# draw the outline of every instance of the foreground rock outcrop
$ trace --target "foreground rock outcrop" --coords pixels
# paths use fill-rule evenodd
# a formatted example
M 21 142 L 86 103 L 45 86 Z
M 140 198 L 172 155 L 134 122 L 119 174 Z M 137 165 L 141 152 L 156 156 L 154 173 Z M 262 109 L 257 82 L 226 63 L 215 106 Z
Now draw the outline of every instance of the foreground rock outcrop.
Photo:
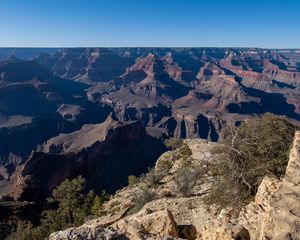
M 280 180 L 274 177 L 265 177 L 260 186 L 253 202 L 244 207 L 240 212 L 238 218 L 234 219 L 229 219 L 221 215 L 217 220 L 206 225 L 201 233 L 201 239 L 237 239 L 253 239 L 262 240 L 269 239 L 271 240 L 300 239 L 300 224 L 299 226 L 300 216 L 299 212 L 300 206 L 300 132 L 296 132 L 290 155 L 286 173 L 282 180 Z M 232 238 L 224 236 L 230 236 L 231 234 Z M 248 233 L 245 235 L 245 230 Z
M 277 240 L 300 239 L 300 216 L 299 212 L 300 206 L 300 132 L 296 132 L 285 176 L 281 179 L 270 176 L 264 178 L 253 201 L 244 207 L 237 217 L 232 217 L 230 209 L 224 209 L 218 214 L 211 208 L 204 205 L 202 201 L 203 195 L 207 186 L 203 185 L 196 188 L 194 194 L 190 197 L 179 197 L 173 194 L 174 188 L 174 174 L 180 167 L 184 160 L 178 159 L 173 163 L 168 175 L 164 177 L 156 188 L 157 198 L 145 204 L 142 209 L 135 213 L 131 211 L 135 204 L 133 197 L 139 187 L 140 183 L 121 190 L 103 206 L 104 216 L 89 220 L 81 227 L 69 229 L 51 234 L 48 240 L 61 240 L 80 239 L 84 240 L 99 239 L 188 239 L 211 240 Z M 212 147 L 216 144 L 200 140 L 185 140 L 192 151 L 192 163 L 196 168 L 198 161 L 210 159 Z M 164 161 L 170 158 L 171 153 L 167 152 L 161 156 L 157 163 L 156 168 Z
M 300 132 L 297 132 L 294 141 L 293 146 L 290 153 L 290 159 L 287 168 L 285 177 L 281 181 L 277 183 L 278 189 L 273 192 L 275 193 L 270 192 L 269 197 L 269 202 L 267 202 L 263 216 L 263 220 L 261 225 L 259 239 L 272 239 L 276 240 L 283 239 L 299 239 L 300 237 L 300 165 Z M 276 188 L 276 181 L 272 181 L 273 189 Z

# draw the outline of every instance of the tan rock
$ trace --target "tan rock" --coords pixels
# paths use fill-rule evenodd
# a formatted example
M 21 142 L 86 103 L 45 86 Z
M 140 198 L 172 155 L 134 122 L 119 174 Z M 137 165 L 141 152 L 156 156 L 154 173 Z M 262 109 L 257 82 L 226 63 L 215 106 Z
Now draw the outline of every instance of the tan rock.
M 131 232 L 132 226 L 138 226 L 139 232 L 153 234 L 161 236 L 170 236 L 178 238 L 179 237 L 178 232 L 178 228 L 176 223 L 172 214 L 169 210 L 164 210 L 153 212 L 148 209 L 143 209 L 143 210 L 134 215 L 127 218 L 122 221 L 120 221 L 113 225 L 114 228 L 119 230 L 123 232 Z
M 200 234 L 199 235 L 198 239 L 201 240 L 250 240 L 250 236 L 249 232 L 245 228 L 240 225 L 236 225 L 231 223 L 226 223 L 228 224 L 222 224 L 224 225 L 218 227 L 213 225 L 205 229 L 205 231 Z
M 247 228 L 250 234 L 252 239 L 259 239 L 261 232 L 261 230 L 265 216 L 266 212 L 268 212 L 270 208 L 270 200 L 272 196 L 278 189 L 281 184 L 280 179 L 273 177 L 265 177 L 259 187 L 254 201 L 250 203 L 242 209 L 237 220 L 240 224 Z
M 175 237 L 179 237 L 177 225 L 172 214 L 169 210 L 163 210 L 165 211 L 160 211 L 149 214 L 143 217 L 138 217 L 138 221 L 144 228 L 147 232 L 156 234 L 161 235 L 169 235 Z
M 85 223 L 88 225 L 98 225 L 104 227 L 110 226 L 111 225 L 121 219 L 125 216 L 129 209 L 130 208 L 127 208 L 123 209 L 119 212 L 118 213 L 111 216 L 104 216 L 94 219 L 90 220 Z

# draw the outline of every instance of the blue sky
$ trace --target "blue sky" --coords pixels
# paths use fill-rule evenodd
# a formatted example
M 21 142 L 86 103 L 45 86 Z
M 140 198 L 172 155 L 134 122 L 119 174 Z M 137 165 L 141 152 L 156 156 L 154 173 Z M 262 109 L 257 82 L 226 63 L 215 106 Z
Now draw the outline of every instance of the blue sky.
M 281 48 L 300 48 L 300 0 L 294 0 L 4 0 L 3 0 L 0 0 L 0 47 L 83 47 L 88 46 L 93 47 L 115 47 L 119 46 L 130 47 L 152 46 L 157 47 L 169 47 L 173 46 L 184 47 L 252 47 Z

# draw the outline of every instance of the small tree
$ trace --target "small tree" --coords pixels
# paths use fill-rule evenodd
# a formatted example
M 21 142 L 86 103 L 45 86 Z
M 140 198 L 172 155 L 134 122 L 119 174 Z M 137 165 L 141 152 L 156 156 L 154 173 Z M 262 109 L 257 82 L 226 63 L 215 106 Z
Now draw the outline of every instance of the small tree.
M 284 117 L 280 117 L 270 114 L 266 114 L 261 117 L 256 117 L 243 121 L 239 127 L 229 125 L 224 132 L 223 145 L 215 147 L 214 151 L 216 158 L 215 160 L 207 163 L 207 169 L 208 177 L 213 180 L 214 184 L 210 192 L 205 199 L 208 204 L 216 204 L 221 208 L 229 206 L 233 207 L 237 210 L 252 199 L 256 193 L 259 186 L 264 176 L 269 175 L 273 175 L 279 177 L 284 174 L 288 160 L 289 149 L 294 136 L 294 126 Z
M 102 209 L 103 203 L 109 200 L 109 195 L 104 192 L 103 191 L 100 195 L 96 195 L 93 201 L 91 208 L 91 213 L 94 215 L 100 216 L 102 213 Z
M 66 220 L 65 224 L 69 226 L 73 226 L 77 224 L 83 220 L 80 217 L 80 211 L 79 211 L 81 207 L 84 203 L 84 198 L 83 191 L 86 180 L 80 176 L 72 180 L 68 180 L 68 179 L 63 182 L 56 188 L 52 191 L 52 197 L 48 200 L 51 202 L 57 203 L 59 207 L 58 210 L 62 217 L 62 218 Z
M 90 212 L 91 206 L 90 207 L 93 198 L 93 194 L 91 191 L 88 195 L 84 195 L 83 193 L 85 182 L 85 180 L 80 176 L 69 181 L 68 179 L 63 182 L 57 187 L 52 191 L 52 196 L 48 199 L 48 203 L 53 205 L 57 205 L 57 209 L 51 209 L 47 210 L 42 213 L 41 225 L 35 229 L 33 234 L 34 238 L 32 239 L 43 239 L 47 237 L 51 232 L 58 231 L 70 227 L 77 226 L 83 223 L 84 219 Z

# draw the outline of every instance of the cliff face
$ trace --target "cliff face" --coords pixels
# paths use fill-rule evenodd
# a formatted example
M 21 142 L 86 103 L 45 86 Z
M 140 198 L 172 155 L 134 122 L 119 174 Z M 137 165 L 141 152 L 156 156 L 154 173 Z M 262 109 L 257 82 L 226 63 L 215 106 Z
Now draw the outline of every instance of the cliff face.
M 110 193 L 126 185 L 128 175 L 133 174 L 139 174 L 147 170 L 147 167 L 154 165 L 155 160 L 162 152 L 163 148 L 160 142 L 146 135 L 146 131 L 140 122 L 134 122 L 122 123 L 109 116 L 105 122 L 101 124 L 94 124 L 86 125 L 79 130 L 70 134 L 62 134 L 49 140 L 41 146 L 39 152 L 33 152 L 24 165 L 19 167 L 18 174 L 12 177 L 9 184 L 11 190 L 10 194 L 16 199 L 24 201 L 35 201 L 48 195 L 54 187 L 67 178 L 71 178 L 81 175 L 86 179 L 88 188 L 100 191 L 104 189 Z
M 291 149 L 290 158 L 284 178 L 280 180 L 272 177 L 265 177 L 259 188 L 254 201 L 243 208 L 238 217 L 231 217 L 228 209 L 224 209 L 217 215 L 202 203 L 202 196 L 208 186 L 200 185 L 193 197 L 170 197 L 174 185 L 174 174 L 183 162 L 179 159 L 174 162 L 167 176 L 163 178 L 161 184 L 155 190 L 159 198 L 148 203 L 138 212 L 131 215 L 128 211 L 134 204 L 132 199 L 139 186 L 125 188 L 118 192 L 111 200 L 104 204 L 105 216 L 87 221 L 83 226 L 69 229 L 51 234 L 49 240 L 82 239 L 86 240 L 95 239 L 187 239 L 212 240 L 253 240 L 269 240 L 300 239 L 299 218 L 299 205 L 300 153 L 300 132 L 297 132 Z M 197 167 L 197 162 L 209 159 L 214 144 L 196 139 L 186 141 L 193 152 L 193 164 Z M 169 151 L 161 156 L 157 163 L 156 168 L 164 161 L 170 158 Z

